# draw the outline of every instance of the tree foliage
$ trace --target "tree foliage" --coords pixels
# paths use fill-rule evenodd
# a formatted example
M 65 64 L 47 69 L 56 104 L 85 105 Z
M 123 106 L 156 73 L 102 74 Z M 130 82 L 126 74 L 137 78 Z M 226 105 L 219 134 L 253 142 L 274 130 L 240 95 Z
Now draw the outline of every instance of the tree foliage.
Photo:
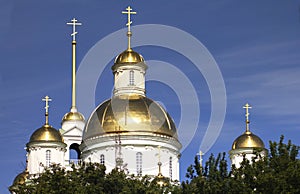
M 300 162 L 298 158 L 299 147 L 292 144 L 290 140 L 285 145 L 283 136 L 281 136 L 279 143 L 270 141 L 270 150 L 268 156 L 262 157 L 258 154 L 252 161 L 248 161 L 245 157 L 239 169 L 233 165 L 229 172 L 225 153 L 219 154 L 217 156 L 211 155 L 202 168 L 196 156 L 194 163 L 187 170 L 186 179 L 181 185 L 172 183 L 167 179 L 163 179 L 165 183 L 162 187 L 158 184 L 161 179 L 157 177 L 153 179 L 147 176 L 141 177 L 130 176 L 122 171 L 115 169 L 106 175 L 105 170 L 105 166 L 98 164 L 90 163 L 79 166 L 72 166 L 72 171 L 67 171 L 59 166 L 55 165 L 48 169 L 38 177 L 31 179 L 27 184 L 19 185 L 15 191 L 18 194 L 74 194 L 96 194 L 157 194 L 162 193 L 183 194 L 187 194 L 242 193 L 264 193 L 268 194 L 277 193 L 300 193 Z

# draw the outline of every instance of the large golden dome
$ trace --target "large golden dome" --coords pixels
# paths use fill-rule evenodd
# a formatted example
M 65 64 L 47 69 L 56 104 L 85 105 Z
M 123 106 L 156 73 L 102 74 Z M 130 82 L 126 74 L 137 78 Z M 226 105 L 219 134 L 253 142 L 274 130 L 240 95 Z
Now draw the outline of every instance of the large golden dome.
M 38 129 L 31 135 L 29 143 L 30 142 L 45 142 L 43 141 L 50 142 L 63 142 L 63 139 L 60 133 L 56 129 L 49 125 L 43 125 L 42 127 Z
M 244 148 L 265 148 L 263 141 L 260 138 L 249 131 L 246 131 L 245 133 L 241 135 L 234 141 L 232 146 L 232 150 Z
M 164 135 L 177 138 L 176 128 L 173 121 L 169 115 L 159 104 L 148 98 L 143 96 L 137 95 L 126 95 L 122 96 L 116 96 L 104 102 L 96 108 L 88 120 L 84 130 L 83 136 L 83 140 L 107 134 L 120 133 L 123 135 Z

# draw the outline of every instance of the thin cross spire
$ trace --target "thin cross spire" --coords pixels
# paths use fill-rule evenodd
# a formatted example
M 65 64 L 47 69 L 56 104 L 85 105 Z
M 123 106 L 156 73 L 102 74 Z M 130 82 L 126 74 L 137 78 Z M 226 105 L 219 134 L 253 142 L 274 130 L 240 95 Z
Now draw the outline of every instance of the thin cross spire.
M 68 22 L 67 25 L 72 25 L 73 27 L 73 31 L 71 35 L 73 37 L 72 46 L 72 106 L 71 111 L 73 112 L 77 112 L 76 103 L 76 37 L 75 37 L 78 32 L 76 30 L 76 26 L 78 25 L 82 25 L 82 23 L 79 23 L 74 17 L 69 24 Z
M 131 20 L 131 15 L 133 14 L 137 14 L 137 12 L 132 11 L 132 9 L 129 5 L 126 9 L 126 11 L 122 11 L 122 14 L 127 14 L 127 21 L 126 25 L 128 28 L 127 34 L 128 38 L 128 50 L 131 50 L 131 43 L 130 39 L 132 35 L 131 28 L 132 21 Z
M 52 100 L 49 96 L 44 96 L 46 97 L 41 100 L 44 101 L 45 101 L 45 125 L 49 125 L 49 117 L 48 119 L 49 115 L 49 102 L 53 101 Z
M 253 108 L 247 103 L 246 102 L 245 106 L 242 107 L 246 110 L 245 118 L 246 116 L 246 132 L 250 132 L 249 125 L 250 124 L 249 115 L 250 115 L 249 110 L 249 109 Z

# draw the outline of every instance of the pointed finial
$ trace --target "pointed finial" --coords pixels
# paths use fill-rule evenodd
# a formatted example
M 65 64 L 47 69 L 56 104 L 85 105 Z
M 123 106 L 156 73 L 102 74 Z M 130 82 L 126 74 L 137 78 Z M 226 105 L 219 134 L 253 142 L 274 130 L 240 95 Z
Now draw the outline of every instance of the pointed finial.
M 48 96 L 44 96 L 46 97 L 41 100 L 44 101 L 45 101 L 45 125 L 49 125 L 49 117 L 48 119 L 49 115 L 49 102 L 53 100 Z
M 245 113 L 246 119 L 246 132 L 250 132 L 249 125 L 250 124 L 249 115 L 250 115 L 249 110 L 250 109 L 252 108 L 247 102 L 243 108 L 246 110 L 246 115 Z
M 205 154 L 200 150 L 199 153 L 199 160 L 201 168 L 202 166 L 203 157 L 201 157 Z
M 133 12 L 131 7 L 129 5 L 126 9 L 126 11 L 122 11 L 122 14 L 127 14 L 128 17 L 127 18 L 128 20 L 126 25 L 128 28 L 127 34 L 128 38 L 128 50 L 131 50 L 130 39 L 132 35 L 131 30 L 131 23 L 132 25 L 131 16 L 133 14 L 137 14 L 137 12 Z
M 67 23 L 67 25 L 72 25 L 73 27 L 73 31 L 71 35 L 73 37 L 73 41 L 76 42 L 76 36 L 75 35 L 79 32 L 76 32 L 76 26 L 78 25 L 82 25 L 82 23 L 78 23 L 78 19 L 77 21 L 74 17 L 71 21 L 72 22 Z

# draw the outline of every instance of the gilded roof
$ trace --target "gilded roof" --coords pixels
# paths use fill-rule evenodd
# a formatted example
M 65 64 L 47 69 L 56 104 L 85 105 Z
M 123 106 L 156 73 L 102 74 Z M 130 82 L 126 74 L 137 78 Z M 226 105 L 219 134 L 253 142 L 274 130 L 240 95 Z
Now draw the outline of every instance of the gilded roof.
M 159 104 L 148 98 L 143 96 L 137 95 L 126 95 L 122 96 L 116 96 L 106 101 L 97 107 L 92 114 L 88 120 L 85 127 L 83 135 L 83 140 L 93 137 L 111 133 L 121 133 L 124 135 L 129 134 L 146 135 L 161 134 L 177 138 L 176 128 L 173 121 L 169 115 Z
M 85 119 L 83 115 L 81 113 L 77 112 L 69 112 L 65 114 L 63 118 L 62 122 L 67 121 L 84 121 Z
M 260 138 L 249 131 L 246 131 L 245 133 L 241 135 L 234 141 L 232 146 L 232 150 L 243 148 L 265 148 L 263 141 Z
M 120 67 L 123 66 L 133 65 L 141 67 L 145 69 L 147 69 L 147 65 L 145 63 L 144 59 L 140 54 L 136 52 L 131 49 L 128 49 L 126 50 L 117 56 L 114 62 L 114 66 L 113 64 L 112 69 L 114 71 Z
M 30 142 L 45 142 L 43 141 L 50 142 L 63 142 L 63 139 L 60 133 L 56 129 L 49 125 L 43 125 L 42 127 L 38 129 L 31 135 L 29 143 Z

